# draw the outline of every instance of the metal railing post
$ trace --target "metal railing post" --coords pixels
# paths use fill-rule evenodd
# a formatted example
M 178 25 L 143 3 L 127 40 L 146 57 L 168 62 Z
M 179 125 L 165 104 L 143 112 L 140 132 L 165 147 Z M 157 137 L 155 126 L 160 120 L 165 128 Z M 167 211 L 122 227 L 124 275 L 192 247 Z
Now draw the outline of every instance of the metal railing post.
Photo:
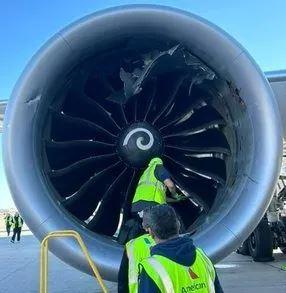
M 76 239 L 87 261 L 93 272 L 95 277 L 98 281 L 101 288 L 104 293 L 107 293 L 108 291 L 104 283 L 96 266 L 92 260 L 90 255 L 79 233 L 75 231 L 71 230 L 64 230 L 62 231 L 57 231 L 51 232 L 43 239 L 41 244 L 40 259 L 40 293 L 48 293 L 48 243 L 49 239 L 53 238 L 66 237 L 71 237 Z

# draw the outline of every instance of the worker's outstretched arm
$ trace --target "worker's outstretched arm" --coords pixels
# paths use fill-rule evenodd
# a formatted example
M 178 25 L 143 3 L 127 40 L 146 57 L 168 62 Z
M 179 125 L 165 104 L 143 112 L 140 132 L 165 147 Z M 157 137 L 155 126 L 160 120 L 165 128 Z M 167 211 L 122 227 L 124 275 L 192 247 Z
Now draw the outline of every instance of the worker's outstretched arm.
M 175 185 L 171 179 L 168 179 L 164 180 L 164 182 L 165 186 L 166 185 L 170 192 L 171 193 L 171 197 L 167 197 L 166 199 L 167 203 L 171 203 L 176 202 L 187 199 L 187 197 L 181 194 L 178 194 Z
M 175 198 L 177 194 L 176 189 L 176 187 L 172 180 L 169 178 L 167 179 L 165 179 L 164 182 L 165 186 L 167 187 L 170 192 L 172 196 L 173 197 Z

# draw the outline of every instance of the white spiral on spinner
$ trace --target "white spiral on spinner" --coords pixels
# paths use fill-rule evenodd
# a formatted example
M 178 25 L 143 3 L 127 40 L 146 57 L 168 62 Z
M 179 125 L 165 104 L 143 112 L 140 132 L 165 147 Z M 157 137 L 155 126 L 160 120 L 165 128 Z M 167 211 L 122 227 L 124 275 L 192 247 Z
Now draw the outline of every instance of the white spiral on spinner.
M 144 151 L 148 150 L 152 147 L 154 142 L 154 138 L 151 132 L 148 130 L 144 128 L 136 128 L 134 129 L 128 133 L 123 142 L 123 146 L 127 145 L 129 140 L 133 134 L 137 133 L 138 132 L 142 132 L 146 133 L 149 137 L 149 141 L 148 144 L 143 144 L 143 142 L 144 138 L 142 136 L 137 138 L 136 143 L 137 147 L 142 150 Z

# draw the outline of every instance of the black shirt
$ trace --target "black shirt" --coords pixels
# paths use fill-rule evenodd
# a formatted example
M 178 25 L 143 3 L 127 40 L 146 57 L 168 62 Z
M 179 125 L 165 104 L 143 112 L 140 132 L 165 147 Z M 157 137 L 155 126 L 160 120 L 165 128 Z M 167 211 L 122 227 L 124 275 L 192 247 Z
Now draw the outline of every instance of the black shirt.
M 171 177 L 171 176 L 167 169 L 162 165 L 157 165 L 155 169 L 154 174 L 157 180 L 158 180 L 163 183 L 166 179 L 170 179 Z

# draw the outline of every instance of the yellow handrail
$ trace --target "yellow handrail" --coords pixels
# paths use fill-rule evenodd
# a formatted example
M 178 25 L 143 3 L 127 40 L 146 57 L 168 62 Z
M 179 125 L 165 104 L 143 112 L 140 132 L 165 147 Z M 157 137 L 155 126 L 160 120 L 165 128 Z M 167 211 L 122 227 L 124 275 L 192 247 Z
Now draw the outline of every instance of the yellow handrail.
M 75 231 L 71 230 L 65 230 L 63 231 L 55 231 L 50 233 L 43 239 L 41 243 L 40 260 L 40 293 L 48 293 L 48 241 L 50 238 L 65 237 L 72 237 L 76 239 L 80 246 L 82 251 L 90 266 L 95 276 L 98 281 L 101 288 L 104 293 L 108 293 L 108 291 L 104 283 L 96 266 L 93 262 L 87 249 L 79 233 Z

